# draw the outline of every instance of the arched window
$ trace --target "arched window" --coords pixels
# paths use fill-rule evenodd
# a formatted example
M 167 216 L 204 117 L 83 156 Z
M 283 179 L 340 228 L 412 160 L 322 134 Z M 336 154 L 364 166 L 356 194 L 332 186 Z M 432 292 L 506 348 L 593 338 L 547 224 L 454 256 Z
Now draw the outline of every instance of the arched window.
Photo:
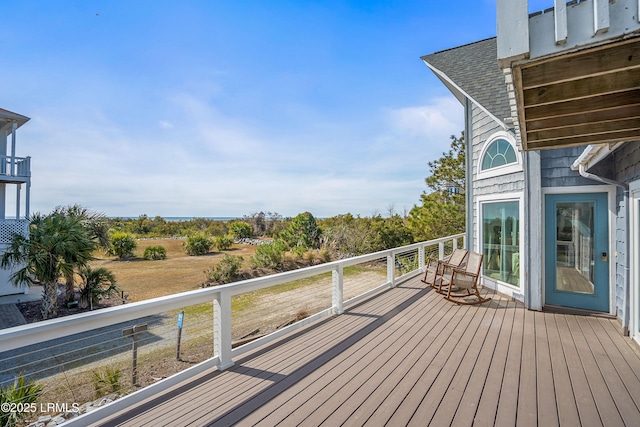
M 520 163 L 520 157 L 514 146 L 514 141 L 512 136 L 506 132 L 499 132 L 488 139 L 481 153 L 480 159 L 479 178 L 483 178 L 515 172 L 522 170 Z

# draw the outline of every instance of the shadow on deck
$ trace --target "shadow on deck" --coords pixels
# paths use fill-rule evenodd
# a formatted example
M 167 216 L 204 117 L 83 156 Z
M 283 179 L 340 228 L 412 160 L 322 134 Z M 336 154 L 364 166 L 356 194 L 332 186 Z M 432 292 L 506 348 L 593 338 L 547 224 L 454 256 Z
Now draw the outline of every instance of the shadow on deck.
M 440 295 L 427 288 L 416 278 L 347 310 L 344 314 L 320 321 L 238 359 L 233 367 L 223 372 L 212 369 L 126 410 L 103 420 L 97 425 L 213 425 L 217 426 L 232 425 L 433 425 L 637 425 L 640 421 L 640 354 L 636 345 L 619 333 L 620 327 L 615 319 L 557 313 L 527 311 L 520 303 L 494 295 L 491 302 L 475 306 L 460 306 L 444 300 Z

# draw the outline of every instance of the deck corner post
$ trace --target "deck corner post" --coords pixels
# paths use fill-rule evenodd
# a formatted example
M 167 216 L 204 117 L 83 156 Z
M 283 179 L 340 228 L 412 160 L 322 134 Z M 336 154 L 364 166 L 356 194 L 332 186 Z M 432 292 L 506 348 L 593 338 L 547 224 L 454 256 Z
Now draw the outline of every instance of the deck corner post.
M 336 268 L 332 270 L 332 306 L 335 314 L 342 314 L 344 311 L 344 293 L 343 285 L 344 287 L 343 265 L 339 263 Z
M 213 301 L 214 307 L 213 325 L 214 349 L 214 357 L 219 357 L 218 370 L 224 370 L 234 365 L 232 357 L 231 311 L 231 294 L 223 291 L 216 294 Z
M 387 281 L 391 287 L 395 287 L 395 255 L 392 251 L 387 257 Z

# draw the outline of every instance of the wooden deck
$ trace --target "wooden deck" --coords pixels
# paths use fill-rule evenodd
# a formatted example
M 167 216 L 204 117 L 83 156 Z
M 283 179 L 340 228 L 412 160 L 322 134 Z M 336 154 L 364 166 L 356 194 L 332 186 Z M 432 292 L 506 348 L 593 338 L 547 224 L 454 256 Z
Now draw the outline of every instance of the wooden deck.
M 104 420 L 100 425 L 153 426 L 161 425 L 326 426 L 348 425 L 435 426 L 455 425 L 542 426 L 636 426 L 640 425 L 640 355 L 637 346 L 621 335 L 618 322 L 612 319 L 564 314 L 528 311 L 519 303 L 494 295 L 492 302 L 474 306 L 452 304 L 414 279 L 352 308 L 344 314 L 320 322 L 238 360 L 233 368 L 223 372 L 212 370 L 139 405 Z

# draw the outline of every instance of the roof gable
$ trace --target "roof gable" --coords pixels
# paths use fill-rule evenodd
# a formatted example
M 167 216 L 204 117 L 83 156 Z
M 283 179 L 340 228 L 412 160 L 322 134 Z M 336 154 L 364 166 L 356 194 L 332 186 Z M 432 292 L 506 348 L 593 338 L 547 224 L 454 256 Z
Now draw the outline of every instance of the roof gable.
M 504 118 L 511 117 L 511 113 L 504 75 L 498 64 L 497 57 L 497 40 L 496 37 L 427 55 L 421 58 L 453 92 L 451 83 L 462 91 L 462 95 L 469 98 L 479 106 L 489 113 L 503 125 Z M 442 80 L 447 78 L 449 82 Z

